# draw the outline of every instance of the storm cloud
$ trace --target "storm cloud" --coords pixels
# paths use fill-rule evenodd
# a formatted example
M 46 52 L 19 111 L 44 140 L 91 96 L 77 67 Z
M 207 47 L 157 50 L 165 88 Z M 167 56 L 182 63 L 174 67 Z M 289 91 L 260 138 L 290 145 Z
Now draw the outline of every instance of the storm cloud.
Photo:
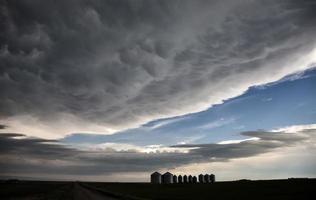
M 91 176 L 96 175 L 101 176 L 127 172 L 133 174 L 133 173 L 144 172 L 148 173 L 155 170 L 163 169 L 167 169 L 171 170 L 177 167 L 195 163 L 209 163 L 230 162 L 230 160 L 240 158 L 256 157 L 262 154 L 270 152 L 276 152 L 281 149 L 290 148 L 294 148 L 298 146 L 304 146 L 305 149 L 312 154 L 316 151 L 314 144 L 316 139 L 316 130 L 307 127 L 295 132 L 273 132 L 261 131 L 243 132 L 242 135 L 258 139 L 254 140 L 246 140 L 238 143 L 224 144 L 196 144 L 178 145 L 171 147 L 176 149 L 189 148 L 189 151 L 185 153 L 175 152 L 166 152 L 162 151 L 154 153 L 143 153 L 134 149 L 119 151 L 109 148 L 101 150 L 78 150 L 72 147 L 61 144 L 54 140 L 47 140 L 25 137 L 21 134 L 0 134 L 0 147 L 1 147 L 0 160 L 1 176 L 16 174 L 24 175 L 49 174 L 55 174 L 76 175 L 76 179 L 82 176 Z
M 248 87 L 277 80 L 288 74 L 309 68 L 316 58 L 315 43 L 315 2 L 306 0 L 302 1 L 247 1 L 243 0 L 225 1 L 69 1 L 11 1 L 1 1 L 0 28 L 0 117 L 1 123 L 9 126 L 8 131 L 21 132 L 33 136 L 40 136 L 46 138 L 59 138 L 77 131 L 110 133 L 139 125 L 158 118 L 171 117 L 204 110 L 212 105 L 243 93 Z M 28 124 L 34 128 L 29 129 Z
M 0 124 L 0 129 L 4 129 L 8 126 L 5 125 Z

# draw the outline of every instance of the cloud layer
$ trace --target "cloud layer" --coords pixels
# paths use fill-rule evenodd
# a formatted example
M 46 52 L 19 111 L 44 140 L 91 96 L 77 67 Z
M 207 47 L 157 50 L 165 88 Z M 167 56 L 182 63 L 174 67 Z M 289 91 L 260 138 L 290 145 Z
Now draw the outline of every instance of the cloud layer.
M 19 132 L 27 130 L 24 134 L 48 138 L 59 138 L 76 131 L 110 133 L 127 128 L 136 126 L 157 118 L 176 116 L 203 110 L 214 104 L 242 93 L 250 86 L 274 81 L 290 73 L 306 69 L 316 60 L 315 40 L 315 5 L 313 1 L 217 1 L 212 1 L 68 1 L 5 1 L 1 1 L 0 66 L 0 119 L 10 132 Z
M 227 166 L 233 160 L 241 158 L 258 158 L 259 163 L 261 154 L 268 153 L 275 155 L 286 155 L 289 150 L 285 149 L 294 149 L 298 147 L 304 147 L 306 152 L 313 156 L 316 152 L 315 145 L 316 135 L 316 130 L 306 126 L 306 129 L 301 129 L 296 132 L 273 132 L 261 131 L 243 132 L 241 135 L 259 138 L 256 140 L 246 140 L 238 143 L 222 144 L 207 144 L 181 145 L 173 146 L 174 149 L 180 149 L 184 148 L 189 149 L 186 153 L 179 151 L 168 152 L 163 150 L 155 153 L 144 153 L 137 149 L 125 149 L 117 150 L 111 147 L 100 150 L 79 150 L 60 144 L 53 140 L 36 139 L 24 137 L 20 134 L 15 134 L 9 133 L 0 135 L 0 160 L 1 176 L 16 175 L 25 176 L 32 175 L 35 177 L 39 175 L 45 176 L 54 175 L 73 175 L 74 179 L 79 179 L 85 176 L 107 176 L 112 175 L 116 176 L 114 180 L 119 181 L 120 177 L 117 173 L 128 173 L 132 175 L 136 173 L 149 173 L 155 170 L 165 169 L 177 172 L 177 168 L 198 163 L 216 163 L 227 162 Z M 282 164 L 289 165 L 294 160 L 288 160 Z M 315 162 L 310 165 L 316 165 Z M 266 164 L 269 165 L 269 160 Z

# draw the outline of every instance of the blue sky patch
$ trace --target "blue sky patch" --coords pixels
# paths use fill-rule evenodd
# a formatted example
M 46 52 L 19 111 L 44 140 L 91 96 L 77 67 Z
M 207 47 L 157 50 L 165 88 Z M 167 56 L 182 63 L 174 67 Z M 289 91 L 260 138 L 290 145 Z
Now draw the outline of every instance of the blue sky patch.
M 245 139 L 239 133 L 244 131 L 257 130 L 263 129 L 268 130 L 299 124 L 311 124 L 316 122 L 316 94 L 315 90 L 316 82 L 316 68 L 288 76 L 276 82 L 264 85 L 251 87 L 242 95 L 225 101 L 221 104 L 213 106 L 205 111 L 187 115 L 172 118 L 155 120 L 147 123 L 138 128 L 130 129 L 111 135 L 98 135 L 79 133 L 70 135 L 61 140 L 65 143 L 78 144 L 83 143 L 87 144 L 112 143 L 125 143 L 143 146 L 159 144 L 164 146 L 187 143 L 215 143 L 226 140 Z

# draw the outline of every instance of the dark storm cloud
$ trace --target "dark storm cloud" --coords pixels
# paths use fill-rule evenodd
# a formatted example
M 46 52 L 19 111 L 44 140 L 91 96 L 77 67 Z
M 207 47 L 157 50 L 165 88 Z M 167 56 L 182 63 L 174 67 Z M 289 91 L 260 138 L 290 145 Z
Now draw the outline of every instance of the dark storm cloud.
M 59 144 L 57 140 L 51 140 L 36 138 L 26 138 L 25 135 L 17 133 L 2 133 L 0 136 L 0 149 L 1 155 L 15 155 L 23 157 L 23 156 L 30 157 L 38 159 L 55 159 L 59 157 L 64 157 L 71 156 L 76 153 L 80 151 L 72 149 Z
M 310 138 L 305 135 L 290 133 L 276 132 L 254 131 L 252 132 L 244 132 L 240 134 L 242 135 L 252 137 L 260 138 L 260 140 L 256 140 L 244 141 L 240 143 L 226 144 L 207 144 L 189 145 L 191 144 L 185 145 L 176 145 L 173 147 L 196 147 L 197 149 L 192 150 L 191 153 L 198 155 L 203 155 L 203 157 L 211 157 L 225 159 L 238 158 L 243 157 L 247 157 L 252 156 L 270 151 L 273 149 L 283 147 L 290 146 L 303 141 Z
M 5 129 L 7 126 L 6 125 L 0 124 L 0 129 Z
M 0 118 L 29 115 L 41 122 L 54 121 L 62 113 L 69 114 L 87 122 L 94 122 L 108 127 L 121 129 L 157 118 L 178 115 L 202 110 L 213 104 L 241 93 L 249 86 L 270 81 L 300 69 L 298 65 L 288 66 L 292 61 L 305 55 L 315 47 L 315 3 L 311 1 L 189 1 L 41 1 L 11 1 L 1 1 L 0 28 Z M 230 89 L 233 84 L 235 89 Z
M 97 151 L 82 150 L 80 151 L 60 144 L 56 144 L 54 140 L 46 140 L 30 138 L 16 138 L 24 135 L 18 134 L 0 134 L 1 159 L 0 164 L 2 175 L 16 173 L 22 174 L 24 173 L 55 174 L 53 173 L 76 175 L 86 175 L 109 174 L 120 172 L 147 172 L 164 168 L 172 169 L 186 164 L 199 163 L 221 162 L 236 158 L 242 158 L 254 156 L 264 153 L 273 151 L 274 149 L 294 146 L 297 145 L 307 144 L 308 141 L 312 143 L 315 141 L 315 129 L 312 130 L 302 131 L 298 133 L 270 132 L 261 131 L 247 132 L 242 133 L 243 135 L 260 138 L 260 140 L 244 141 L 240 143 L 230 144 L 210 144 L 178 145 L 173 148 L 193 148 L 187 153 L 179 153 L 175 152 L 169 153 L 165 152 L 155 153 L 142 153 L 137 150 L 119 151 L 112 149 L 108 149 Z

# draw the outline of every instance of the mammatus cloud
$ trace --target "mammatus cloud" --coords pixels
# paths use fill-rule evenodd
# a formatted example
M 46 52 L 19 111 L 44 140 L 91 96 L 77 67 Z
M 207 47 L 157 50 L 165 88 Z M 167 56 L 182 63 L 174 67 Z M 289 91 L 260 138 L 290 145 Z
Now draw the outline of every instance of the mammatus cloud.
M 316 60 L 315 37 L 315 3 L 309 0 L 299 1 L 290 0 L 282 1 L 243 1 L 239 0 L 223 1 L 88 1 L 10 1 L 1 1 L 0 30 L 0 111 L 1 123 L 9 126 L 7 132 L 20 132 L 27 128 L 27 135 L 49 138 L 59 138 L 76 131 L 110 133 L 130 127 L 134 127 L 157 118 L 176 116 L 203 110 L 214 104 L 243 93 L 249 86 L 275 81 L 288 74 L 306 69 Z
M 296 132 L 275 132 L 259 131 L 243 132 L 242 135 L 252 138 L 255 137 L 259 139 L 255 140 L 245 140 L 238 143 L 220 144 L 192 144 L 178 145 L 156 151 L 156 153 L 145 153 L 143 149 L 131 147 L 117 149 L 114 144 L 105 146 L 106 148 L 100 149 L 92 148 L 83 150 L 79 150 L 58 143 L 54 140 L 49 140 L 29 138 L 23 138 L 21 134 L 15 134 L 9 133 L 0 135 L 0 158 L 1 176 L 6 176 L 18 174 L 22 176 L 31 174 L 35 176 L 41 175 L 43 177 L 55 174 L 73 175 L 77 179 L 87 176 L 116 176 L 116 180 L 120 180 L 117 173 L 124 173 L 132 175 L 139 173 L 148 173 L 155 170 L 164 169 L 173 171 L 178 174 L 178 169 L 198 163 L 220 163 L 225 162 L 227 166 L 236 159 L 252 158 L 256 158 L 268 153 L 276 155 L 285 155 L 288 151 L 292 151 L 299 147 L 304 147 L 306 152 L 309 152 L 309 157 L 315 153 L 316 129 L 310 129 L 306 125 L 306 129 L 302 129 Z M 293 160 L 286 161 L 282 164 L 286 165 Z M 176 149 L 173 151 L 168 151 L 172 148 Z M 188 151 L 180 151 L 185 148 Z M 270 165 L 267 160 L 267 166 Z M 311 164 L 315 166 L 316 162 Z M 301 163 L 303 167 L 305 163 Z

